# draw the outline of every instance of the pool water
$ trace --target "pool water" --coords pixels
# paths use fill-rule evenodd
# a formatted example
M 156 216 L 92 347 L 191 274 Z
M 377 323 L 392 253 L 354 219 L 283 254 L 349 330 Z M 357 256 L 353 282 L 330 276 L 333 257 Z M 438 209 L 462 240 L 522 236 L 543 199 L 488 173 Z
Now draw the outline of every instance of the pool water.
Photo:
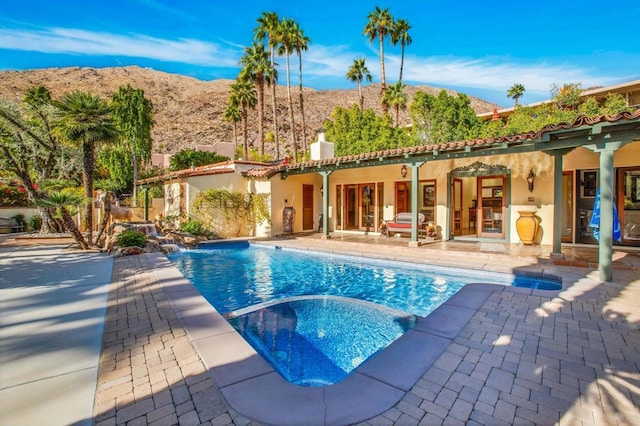
M 295 250 L 238 242 L 205 245 L 201 248 L 170 253 L 167 257 L 218 312 L 226 316 L 231 325 L 288 381 L 303 386 L 322 386 L 338 382 L 370 357 L 390 344 L 414 325 L 417 317 L 425 317 L 467 284 L 479 282 L 550 290 L 562 288 L 559 282 L 542 278 L 440 267 Z
M 275 367 L 286 380 L 301 386 L 322 386 L 339 382 L 363 362 L 395 340 L 416 324 L 417 316 L 391 310 L 376 304 L 348 299 L 323 296 L 288 299 L 284 302 L 255 309 L 248 313 L 229 318 L 230 323 L 265 359 Z M 360 342 L 357 344 L 346 344 L 349 342 Z
M 420 316 L 426 316 L 466 284 L 480 282 L 543 289 L 560 289 L 560 284 L 556 281 L 535 277 L 467 270 L 345 256 L 314 252 L 282 249 L 243 242 L 206 244 L 202 248 L 171 253 L 167 257 L 182 273 L 222 315 L 251 306 L 288 297 L 310 295 L 327 295 L 349 297 L 380 304 L 387 307 Z

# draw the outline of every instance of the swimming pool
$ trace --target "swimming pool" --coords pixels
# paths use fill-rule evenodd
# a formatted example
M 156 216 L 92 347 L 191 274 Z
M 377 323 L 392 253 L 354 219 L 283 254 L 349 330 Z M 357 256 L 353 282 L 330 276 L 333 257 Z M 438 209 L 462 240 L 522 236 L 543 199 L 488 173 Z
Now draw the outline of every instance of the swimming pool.
M 542 278 L 440 267 L 279 248 L 241 242 L 208 244 L 201 248 L 172 253 L 167 256 L 170 260 L 218 312 L 224 315 L 235 329 L 288 381 L 305 386 L 321 386 L 338 382 L 370 357 L 390 344 L 415 324 L 416 317 L 425 317 L 467 284 L 477 282 L 545 289 L 560 289 L 558 282 Z
M 310 295 L 327 295 L 349 297 L 380 304 L 387 307 L 420 316 L 426 316 L 466 284 L 479 282 L 551 290 L 559 289 L 561 285 L 557 281 L 537 277 L 468 270 L 385 260 L 368 259 L 332 254 L 277 248 L 244 242 L 226 242 L 201 246 L 201 248 L 171 253 L 167 257 L 216 309 L 224 315 L 243 308 L 288 297 Z

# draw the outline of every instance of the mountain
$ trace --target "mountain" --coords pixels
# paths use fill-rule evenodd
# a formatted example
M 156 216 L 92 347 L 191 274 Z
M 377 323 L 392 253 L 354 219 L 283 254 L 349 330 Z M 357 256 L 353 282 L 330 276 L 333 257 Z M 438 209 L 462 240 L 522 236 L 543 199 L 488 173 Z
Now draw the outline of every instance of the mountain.
M 144 90 L 145 96 L 153 102 L 155 123 L 152 133 L 154 144 L 154 152 L 173 153 L 185 148 L 222 142 L 233 142 L 233 125 L 222 118 L 228 103 L 229 88 L 233 80 L 204 81 L 181 75 L 172 74 L 134 66 L 106 68 L 88 68 L 72 67 L 0 72 L 0 99 L 19 101 L 28 88 L 38 85 L 46 86 L 55 98 L 59 98 L 66 92 L 76 90 L 92 92 L 106 98 L 128 83 L 134 88 Z M 354 84 L 354 89 L 344 90 L 318 90 L 304 88 L 304 104 L 308 143 L 315 140 L 316 131 L 321 128 L 336 106 L 348 107 L 358 102 L 358 91 Z M 289 141 L 288 107 L 286 86 L 279 85 L 277 89 L 277 113 L 281 140 Z M 366 108 L 372 108 L 378 113 L 382 112 L 379 102 L 380 84 L 368 84 L 363 90 Z M 442 89 L 426 86 L 407 86 L 408 105 L 418 90 L 435 95 Z M 265 132 L 272 130 L 272 112 L 270 90 L 265 95 Z M 490 111 L 498 106 L 470 96 L 472 106 L 477 113 Z M 249 119 L 250 143 L 255 143 L 257 138 L 257 113 L 251 110 Z M 292 87 L 296 125 L 301 130 L 301 117 L 299 111 L 298 86 Z M 400 113 L 401 124 L 411 124 L 408 108 Z M 237 126 L 238 143 L 242 143 L 241 126 Z M 457 92 L 447 90 L 452 96 Z

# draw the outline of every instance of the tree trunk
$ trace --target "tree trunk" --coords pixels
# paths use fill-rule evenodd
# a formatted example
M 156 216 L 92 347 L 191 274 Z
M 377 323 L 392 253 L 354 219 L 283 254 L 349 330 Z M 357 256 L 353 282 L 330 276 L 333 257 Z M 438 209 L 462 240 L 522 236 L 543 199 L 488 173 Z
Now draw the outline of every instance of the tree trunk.
M 83 178 L 85 195 L 86 199 L 85 204 L 85 218 L 87 237 L 87 243 L 91 246 L 93 239 L 92 240 L 93 231 L 93 178 L 95 161 L 94 160 L 94 146 L 93 142 L 83 141 Z
M 247 111 L 247 107 L 243 104 L 242 113 L 243 136 L 243 159 L 244 161 L 248 161 L 248 132 L 247 115 L 248 115 Z
M 96 238 L 96 246 L 102 246 L 101 238 L 106 229 L 108 223 L 110 218 L 111 212 L 111 201 L 112 203 L 111 197 L 109 193 L 106 193 L 103 201 L 104 205 L 104 216 L 102 220 L 98 234 Z M 105 233 L 105 239 L 107 237 Z
M 271 80 L 270 84 L 272 92 L 272 109 L 273 117 L 274 135 L 276 147 L 276 160 L 280 160 L 280 147 L 278 126 L 277 113 L 277 109 L 276 90 L 277 82 L 275 76 L 275 59 L 274 48 L 272 47 L 270 48 L 271 54 L 271 59 L 272 71 Z
M 381 77 L 381 98 L 385 98 L 384 97 L 386 90 L 386 82 L 384 62 L 384 33 L 380 31 L 379 35 L 380 45 L 380 55 Z M 384 114 L 388 112 L 388 105 L 383 102 L 382 105 Z
M 236 154 L 238 146 L 237 133 L 237 124 L 235 120 L 233 123 L 233 129 L 234 147 L 234 151 L 233 158 L 231 159 L 235 159 Z
M 363 113 L 364 109 L 364 98 L 362 94 L 362 87 L 359 79 L 358 81 L 358 85 L 359 101 L 361 113 Z
M 292 97 L 291 93 L 290 74 L 290 60 L 289 62 L 290 55 L 288 49 L 285 53 L 286 57 L 287 79 L 287 92 L 289 107 L 290 131 L 291 135 L 291 139 L 293 154 L 293 163 L 296 164 L 298 159 L 297 160 L 298 153 L 296 137 L 295 128 L 295 122 L 294 118 Z
M 303 89 L 302 78 L 302 59 L 300 51 L 298 52 L 299 64 L 299 98 L 301 115 L 302 123 L 302 143 L 304 155 L 306 155 L 308 151 L 306 129 L 306 123 L 304 109 Z
M 404 43 L 401 43 L 401 60 L 399 78 L 399 83 L 402 83 L 403 68 L 404 62 L 404 50 L 405 46 Z
M 83 250 L 87 250 L 89 247 L 88 243 L 85 240 L 82 234 L 78 229 L 70 214 L 66 208 L 62 206 L 61 211 L 62 219 L 66 229 L 72 234 L 75 240 L 80 246 Z
M 137 187 L 136 183 L 138 174 L 138 169 L 137 158 L 135 148 L 133 148 L 132 152 L 132 156 L 133 178 L 133 200 L 132 205 L 133 207 L 137 207 Z
M 258 131 L 259 149 L 259 153 L 262 157 L 264 154 L 265 147 L 264 136 L 264 82 L 261 77 L 257 82 L 258 90 Z

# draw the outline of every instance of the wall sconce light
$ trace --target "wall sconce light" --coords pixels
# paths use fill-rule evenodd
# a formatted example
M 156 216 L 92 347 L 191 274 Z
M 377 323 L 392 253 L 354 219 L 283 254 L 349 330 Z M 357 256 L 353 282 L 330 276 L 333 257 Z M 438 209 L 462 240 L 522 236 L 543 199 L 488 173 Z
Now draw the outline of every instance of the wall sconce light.
M 533 170 L 534 169 L 531 169 L 526 179 L 528 184 L 528 188 L 529 192 L 533 192 L 534 187 L 534 183 L 536 175 L 535 174 Z
M 322 196 L 324 192 L 324 190 L 323 185 L 322 187 L 321 185 L 320 192 Z
M 406 165 L 403 165 L 401 169 L 401 176 L 405 179 L 408 173 L 408 169 Z

